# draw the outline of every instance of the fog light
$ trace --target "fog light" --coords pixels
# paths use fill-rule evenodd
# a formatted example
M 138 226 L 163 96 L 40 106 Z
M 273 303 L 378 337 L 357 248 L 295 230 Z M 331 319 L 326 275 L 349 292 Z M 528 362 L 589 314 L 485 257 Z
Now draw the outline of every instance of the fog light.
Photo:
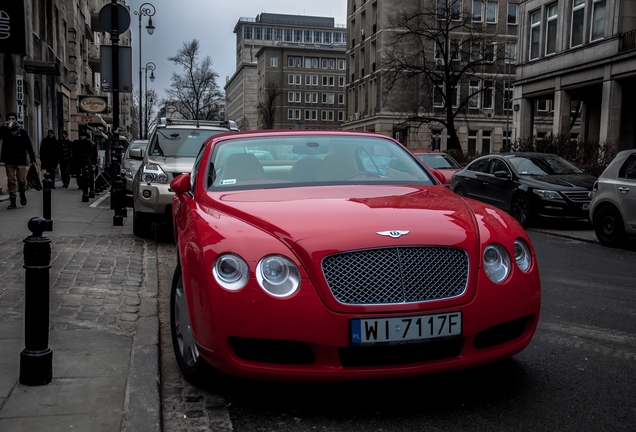
M 147 199 L 150 198 L 151 194 L 151 191 L 147 190 L 143 190 L 145 191 L 142 191 L 142 197 Z

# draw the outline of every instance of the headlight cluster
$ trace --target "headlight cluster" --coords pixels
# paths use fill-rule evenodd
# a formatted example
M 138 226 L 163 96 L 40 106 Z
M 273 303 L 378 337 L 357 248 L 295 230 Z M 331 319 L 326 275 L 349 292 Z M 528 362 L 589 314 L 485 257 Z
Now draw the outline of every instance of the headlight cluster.
M 533 193 L 539 196 L 540 198 L 548 200 L 560 199 L 562 198 L 560 194 L 559 193 L 555 191 L 547 190 L 533 189 Z
M 141 167 L 139 171 L 139 177 L 142 182 L 149 183 L 160 183 L 167 184 L 169 181 L 169 177 L 158 164 L 149 163 Z
M 508 277 L 511 271 L 511 259 L 506 249 L 501 244 L 490 244 L 484 250 L 483 260 L 484 262 L 484 269 L 489 278 L 494 282 L 498 284 L 504 282 Z M 516 239 L 513 246 L 515 263 L 521 271 L 526 272 L 530 270 L 532 263 L 532 258 L 529 247 L 524 240 Z
M 261 259 L 256 266 L 256 278 L 259 284 L 266 292 L 275 297 L 288 297 L 297 291 L 300 285 L 301 279 L 299 268 L 291 260 L 279 255 L 270 255 Z M 244 288 L 249 279 L 249 268 L 246 262 L 240 256 L 233 254 L 225 254 L 218 257 L 215 262 L 212 269 L 214 277 L 221 286 L 229 290 L 238 290 Z

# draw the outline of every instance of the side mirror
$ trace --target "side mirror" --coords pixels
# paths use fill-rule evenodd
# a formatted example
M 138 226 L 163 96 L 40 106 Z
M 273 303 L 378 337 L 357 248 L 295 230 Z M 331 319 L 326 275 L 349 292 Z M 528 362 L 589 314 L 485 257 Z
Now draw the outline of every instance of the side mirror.
M 446 181 L 444 174 L 437 170 L 429 167 L 428 169 L 440 183 L 440 184 L 444 185 Z
M 506 171 L 505 170 L 501 170 L 493 173 L 494 176 L 498 178 L 510 178 L 510 174 Z
M 173 192 L 177 193 L 187 193 L 191 191 L 191 177 L 189 173 L 184 173 L 173 179 L 170 184 L 170 188 Z
M 130 158 L 135 159 L 139 159 L 139 160 L 143 159 L 143 149 L 135 148 L 134 149 L 130 149 L 129 154 Z

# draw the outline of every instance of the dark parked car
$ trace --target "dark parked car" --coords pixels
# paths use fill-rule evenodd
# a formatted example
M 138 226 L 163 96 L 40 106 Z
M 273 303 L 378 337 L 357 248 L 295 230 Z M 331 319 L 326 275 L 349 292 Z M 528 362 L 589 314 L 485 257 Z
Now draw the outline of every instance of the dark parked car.
M 596 178 L 586 173 L 561 157 L 552 154 L 532 153 L 508 153 L 483 156 L 477 159 L 453 176 L 451 188 L 456 194 L 480 200 L 507 211 L 520 223 L 525 226 L 535 217 L 570 219 L 587 219 L 593 186 Z

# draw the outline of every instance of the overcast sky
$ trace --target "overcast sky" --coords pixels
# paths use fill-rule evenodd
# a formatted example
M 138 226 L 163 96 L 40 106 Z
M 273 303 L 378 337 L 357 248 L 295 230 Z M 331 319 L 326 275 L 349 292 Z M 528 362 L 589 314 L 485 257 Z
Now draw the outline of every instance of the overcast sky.
M 141 26 L 142 68 L 148 62 L 156 63 L 155 81 L 151 83 L 148 79 L 148 87 L 155 90 L 161 97 L 165 96 L 165 89 L 170 86 L 170 78 L 173 72 L 182 73 L 182 69 L 166 59 L 175 54 L 183 46 L 183 42 L 198 39 L 200 43 L 200 60 L 209 55 L 213 62 L 213 68 L 219 76 L 218 84 L 222 90 L 225 85 L 227 77 L 231 77 L 236 70 L 236 36 L 233 32 L 235 26 L 241 17 L 255 18 L 260 12 L 282 14 L 333 17 L 336 24 L 346 24 L 346 0 L 163 0 L 154 0 L 150 2 L 155 8 L 157 13 L 151 18 L 156 29 L 153 35 L 148 35 L 145 28 L 149 17 L 143 16 Z M 135 93 L 139 94 L 139 16 L 135 14 L 145 2 L 141 0 L 129 0 L 125 3 L 130 7 L 133 55 L 133 83 Z M 142 81 L 146 79 L 142 73 Z

